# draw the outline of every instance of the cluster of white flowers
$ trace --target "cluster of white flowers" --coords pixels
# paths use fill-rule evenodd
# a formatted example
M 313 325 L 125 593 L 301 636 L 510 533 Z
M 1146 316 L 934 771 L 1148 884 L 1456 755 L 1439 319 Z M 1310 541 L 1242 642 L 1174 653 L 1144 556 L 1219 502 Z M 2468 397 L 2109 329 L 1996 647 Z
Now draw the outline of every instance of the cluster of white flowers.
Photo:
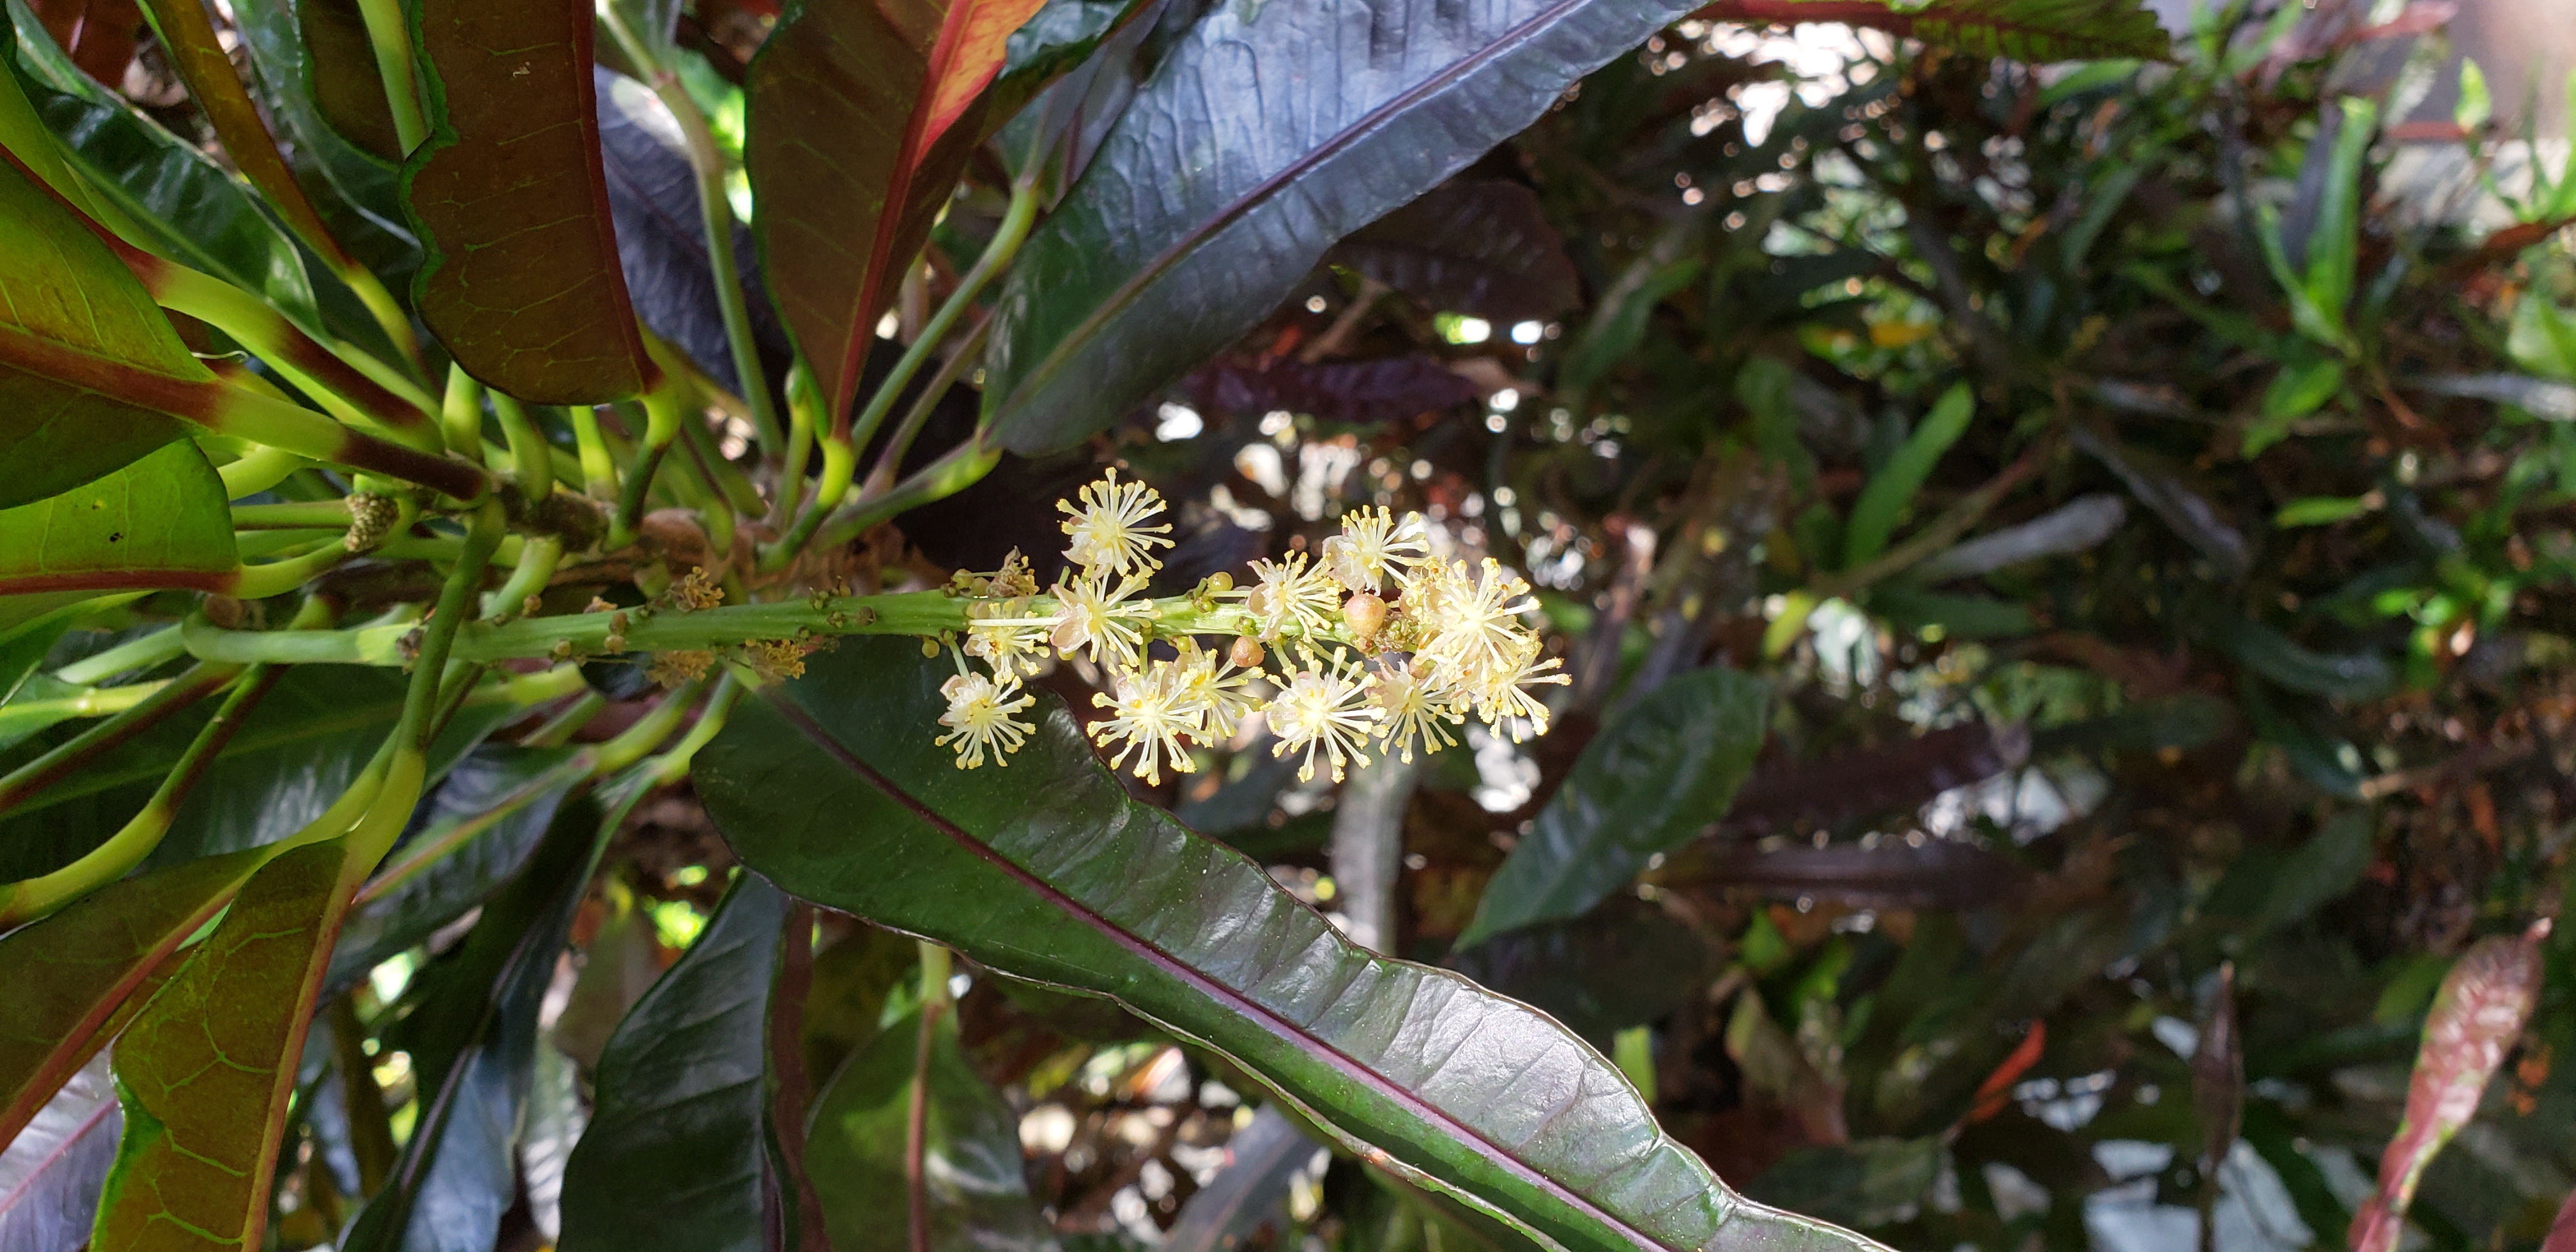
M 1251 713 L 1265 717 L 1277 755 L 1302 754 L 1300 778 L 1312 780 L 1320 759 L 1334 781 L 1378 752 L 1406 761 L 1457 743 L 1451 731 L 1472 715 L 1516 740 L 1546 731 L 1548 713 L 1531 688 L 1569 681 L 1522 620 L 1536 607 L 1527 583 L 1490 558 L 1479 565 L 1435 559 L 1421 515 L 1398 519 L 1382 506 L 1352 511 L 1311 562 L 1303 551 L 1252 562 L 1248 583 L 1215 574 L 1186 597 L 1160 602 L 1139 595 L 1160 564 L 1153 550 L 1171 546 L 1163 499 L 1145 483 L 1119 479 L 1114 469 L 1061 503 L 1071 570 L 1041 594 L 1028 562 L 1015 552 L 998 572 L 957 574 L 950 591 L 970 599 L 963 647 L 951 647 L 959 673 L 942 686 L 949 703 L 937 743 L 956 749 L 959 769 L 1004 763 L 1033 730 L 1019 715 L 1036 702 L 1020 685 L 1051 658 L 1080 658 L 1105 673 L 1110 689 L 1093 700 L 1110 714 L 1089 727 L 1113 762 L 1151 783 L 1197 769 L 1189 748 L 1231 742 Z M 1231 640 L 1210 648 L 1202 636 Z M 991 672 L 970 670 L 969 656 Z

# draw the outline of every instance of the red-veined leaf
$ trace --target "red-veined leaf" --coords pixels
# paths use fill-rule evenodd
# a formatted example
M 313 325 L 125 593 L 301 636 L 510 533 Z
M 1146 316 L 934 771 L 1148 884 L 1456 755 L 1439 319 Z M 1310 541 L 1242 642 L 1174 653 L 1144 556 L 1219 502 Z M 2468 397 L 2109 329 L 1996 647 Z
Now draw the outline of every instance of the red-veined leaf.
M 471 375 L 534 404 L 590 404 L 633 396 L 658 377 L 644 349 L 620 267 L 604 179 L 591 68 L 594 20 L 588 4 L 556 0 L 425 0 L 415 20 L 432 132 L 404 165 L 404 200 L 427 254 L 413 287 L 422 318 Z
M 882 4 L 819 1 L 791 5 L 752 66 L 747 83 L 749 119 L 745 161 L 761 211 L 756 221 L 770 289 L 833 414 L 846 419 L 879 314 L 944 204 L 981 128 L 958 123 L 1003 64 L 1008 37 L 1040 6 L 1040 0 L 905 0 Z

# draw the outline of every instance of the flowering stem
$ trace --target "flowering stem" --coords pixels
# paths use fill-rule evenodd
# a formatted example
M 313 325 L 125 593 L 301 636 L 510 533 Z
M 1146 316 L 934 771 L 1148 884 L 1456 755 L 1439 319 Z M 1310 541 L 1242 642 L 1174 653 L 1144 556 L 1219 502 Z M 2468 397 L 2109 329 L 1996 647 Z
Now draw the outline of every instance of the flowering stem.
M 824 638 L 843 635 L 904 635 L 933 638 L 966 630 L 970 601 L 938 590 L 734 605 L 694 611 L 638 609 L 547 616 L 504 623 L 466 623 L 456 630 L 451 657 L 476 662 L 547 657 L 569 659 L 623 652 L 706 650 L 765 640 Z M 253 663 L 400 665 L 406 662 L 404 640 L 422 627 L 400 622 L 334 631 L 229 631 L 194 618 L 182 628 L 189 652 L 202 660 Z M 1240 605 L 1204 603 L 1184 596 L 1149 601 L 1154 615 L 1140 623 L 1156 639 L 1258 633 L 1258 624 Z M 1051 621 L 1058 605 L 1048 596 L 1002 602 L 1019 608 L 1008 617 L 978 620 Z M 1308 637 L 1319 643 L 1347 644 L 1351 640 L 1337 625 Z M 613 633 L 621 646 L 608 646 Z

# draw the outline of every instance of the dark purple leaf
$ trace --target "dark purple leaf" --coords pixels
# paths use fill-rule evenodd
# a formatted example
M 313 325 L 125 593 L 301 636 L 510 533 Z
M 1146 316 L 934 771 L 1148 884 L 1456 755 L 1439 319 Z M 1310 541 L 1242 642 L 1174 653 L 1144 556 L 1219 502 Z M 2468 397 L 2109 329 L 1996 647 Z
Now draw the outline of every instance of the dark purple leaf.
M 1987 908 L 2013 903 L 2028 887 L 2030 874 L 2012 860 L 1968 842 L 1928 838 L 1918 847 L 1904 840 L 1886 840 L 1873 846 L 1845 843 L 1819 847 L 1797 844 L 1768 851 L 1746 844 L 1728 844 L 1680 868 L 1702 872 L 1715 882 L 1779 898 L 1805 898 L 1857 907 Z
M 1940 729 L 1899 744 L 1831 755 L 1816 761 L 1757 769 L 1738 795 L 1722 824 L 1730 832 L 1761 833 L 1805 826 L 1826 828 L 1850 818 L 1893 809 L 1912 809 L 1953 788 L 1975 783 L 2020 765 L 2029 756 L 2029 732 L 2020 724 L 1993 725 L 1980 722 Z
M 1428 354 L 1418 353 L 1376 360 L 1317 363 L 1282 360 L 1258 366 L 1219 363 L 1194 376 L 1189 389 L 1200 405 L 1223 413 L 1262 414 L 1277 410 L 1308 414 L 1328 422 L 1367 424 L 1401 419 L 1474 401 L 1481 395 L 1477 386 Z
M 1501 323 L 1546 319 L 1571 309 L 1580 299 L 1579 280 L 1561 239 L 1532 190 L 1517 183 L 1485 180 L 1454 183 L 1435 189 L 1342 241 L 1327 254 L 1327 263 L 1347 267 L 1436 309 L 1474 315 Z

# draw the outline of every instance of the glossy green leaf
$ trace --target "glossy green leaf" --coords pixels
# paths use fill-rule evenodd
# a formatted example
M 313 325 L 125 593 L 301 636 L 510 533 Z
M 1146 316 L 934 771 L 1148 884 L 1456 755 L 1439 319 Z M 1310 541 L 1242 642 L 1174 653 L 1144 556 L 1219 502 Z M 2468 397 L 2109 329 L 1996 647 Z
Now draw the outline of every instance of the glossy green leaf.
M 1663 1134 L 1621 1073 L 1555 1022 L 1449 973 L 1376 957 L 1352 945 L 1245 858 L 1134 802 L 1094 756 L 1070 712 L 1049 698 L 1029 742 L 1001 775 L 964 772 L 933 739 L 947 669 L 902 640 L 853 640 L 809 660 L 808 676 L 738 708 L 723 734 L 698 757 L 697 784 L 711 814 L 748 865 L 816 902 L 952 946 L 963 956 L 1013 976 L 1104 996 L 1231 1059 L 1353 1145 L 1379 1148 L 1391 1169 L 1471 1199 L 1572 1249 L 1850 1249 L 1873 1244 L 1742 1200 Z
M 351 0 L 272 0 L 235 9 L 235 17 L 268 114 L 290 141 L 287 155 L 299 178 L 311 191 L 318 211 L 351 252 L 382 275 L 405 278 L 418 266 L 418 246 L 400 210 L 399 167 L 393 145 L 373 151 L 335 129 L 321 101 L 328 95 L 362 88 L 329 83 L 363 77 L 363 91 L 372 92 L 381 107 L 383 89 L 369 48 L 358 53 L 366 58 L 362 70 L 331 63 L 332 46 L 310 40 L 307 33 L 332 19 L 306 16 L 312 7 L 346 8 L 345 17 L 356 17 Z
M 562 1252 L 625 1252 L 644 1247 L 683 1247 L 711 1252 L 758 1252 L 766 1248 L 762 1209 L 770 1177 L 765 1074 L 767 1009 L 788 898 L 757 875 L 739 876 L 705 930 L 620 1023 L 598 1065 L 593 1118 L 567 1164 L 562 1197 Z
M 0 1250 L 75 1249 L 86 1243 L 101 1183 L 113 1156 L 122 1118 L 103 1055 L 72 1076 L 24 1129 L 0 1149 Z
M 20 339 L 43 348 L 68 350 L 103 367 L 189 381 L 208 377 L 146 292 L 102 242 L 14 166 L 0 169 L 0 233 L 11 262 L 0 270 L 0 340 Z M 29 368 L 18 353 L 0 353 L 0 463 L 12 468 L 0 487 L 0 507 L 12 507 L 60 494 L 138 459 L 175 438 L 179 427 L 163 414 L 107 397 L 71 381 Z
M 423 0 L 413 19 L 432 130 L 403 167 L 404 202 L 427 254 L 413 287 L 421 317 L 469 374 L 533 404 L 600 403 L 635 395 L 656 376 L 644 350 L 619 263 L 602 170 L 591 68 L 594 20 L 588 5 L 554 0 Z
M 1015 1115 L 997 1092 L 970 1066 L 959 1044 L 955 1013 L 941 1013 L 931 1028 L 922 1165 L 924 1208 L 931 1248 L 944 1252 L 1052 1252 L 1057 1241 L 1028 1191 Z M 814 1115 L 805 1156 L 834 1252 L 901 1252 L 910 1245 L 906 1151 L 921 1022 L 918 1008 L 893 1023 L 845 1065 L 827 1088 Z
M 1376 6 L 1350 2 L 1213 6 L 1181 40 L 1127 109 L 1080 181 L 1024 248 L 999 298 L 984 396 L 1003 443 L 1023 454 L 1064 448 L 1087 437 L 1248 329 L 1292 291 L 1334 242 L 1435 186 L 1540 115 L 1575 80 L 1679 18 L 1689 6 L 1641 0 L 1513 0 L 1461 9 L 1443 0 L 1404 0 Z
M 0 939 L 0 979 L 13 993 L 0 999 L 0 1142 L 17 1133 L 59 1085 L 105 1042 L 108 1025 L 164 959 L 217 912 L 257 865 L 255 855 L 204 859 L 115 883 L 73 906 Z
M 258 847 L 293 834 L 322 813 L 374 754 L 399 715 L 403 691 L 401 674 L 367 667 L 297 666 L 260 701 L 190 794 L 148 866 L 174 865 L 201 856 Z M 66 865 L 112 832 L 139 809 L 215 707 L 207 700 L 103 756 L 88 767 L 28 798 L 0 819 L 0 881 L 14 881 Z M 431 745 L 428 776 L 434 781 L 496 726 L 518 714 L 510 705 L 489 704 L 462 709 Z
M 365 867 L 355 863 L 347 838 L 303 846 L 275 857 L 250 878 L 211 935 L 187 954 L 178 970 L 119 1038 L 113 1067 L 127 1122 L 101 1199 L 93 1245 L 117 1249 L 188 1249 L 257 1246 L 269 1215 L 271 1174 L 284 1136 L 304 1038 L 337 922 Z
M 207 7 L 195 0 L 140 0 L 170 68 L 178 75 L 230 159 L 252 186 L 258 188 L 266 206 L 325 262 L 345 270 L 354 266 L 289 168 L 281 150 L 214 27 Z
M 350 986 L 376 964 L 417 945 L 473 907 L 481 905 L 520 875 L 572 789 L 588 777 L 588 761 L 574 749 L 533 749 L 486 744 L 460 760 L 415 816 L 415 833 L 395 849 L 345 921 L 326 981 L 326 991 Z M 397 874 L 401 878 L 388 888 L 382 881 Z M 408 868 L 421 857 L 435 857 L 413 869 Z
M 2152 9 L 2133 0 L 1937 0 L 1915 5 L 1899 0 L 1722 0 L 1700 11 L 1713 20 L 1791 23 L 1811 21 L 1841 22 L 1898 33 L 1981 57 L 2003 57 L 2036 62 L 2109 57 L 2163 59 L 2172 46 Z
M 222 481 L 192 440 L 176 440 L 119 469 L 53 497 L 0 512 L 0 595 L 141 588 L 229 589 L 239 562 Z
M 295 0 L 276 6 L 295 22 L 300 33 L 313 107 L 334 132 L 359 149 L 386 162 L 400 162 L 402 146 L 358 0 Z
M 1708 669 L 1677 675 L 1635 703 L 1589 743 L 1564 782 L 1491 880 L 1458 946 L 1468 947 L 1493 934 L 1539 922 L 1578 916 L 1634 878 L 1654 855 L 1676 849 L 1702 833 L 1724 814 L 1763 740 L 1768 687 L 1760 680 L 1734 670 Z
M 1853 505 L 1845 528 L 1842 567 L 1850 570 L 1880 554 L 1941 456 L 1964 434 L 1974 413 L 1974 395 L 1964 381 L 1947 390 L 1884 466 L 1873 473 Z
M 756 223 L 768 286 L 833 415 L 844 413 L 853 401 L 879 315 L 890 301 L 903 269 L 912 263 L 982 132 L 979 119 L 958 123 L 1002 66 L 1008 38 L 1039 6 L 1039 0 L 918 0 L 882 5 L 817 1 L 790 3 L 747 77 L 749 128 L 744 159 L 760 211 Z
M 95 84 L 27 23 L 22 0 L 13 0 L 10 14 L 20 22 L 14 53 L 34 107 L 87 178 L 90 191 L 120 207 L 123 219 L 141 228 L 129 243 L 226 280 L 261 297 L 308 329 L 319 323 L 314 290 L 296 243 L 264 212 L 256 193 L 194 145 L 183 141 L 122 98 Z
M 516 1197 L 514 1144 L 533 1081 L 540 1011 L 600 851 L 616 827 L 587 804 L 563 811 L 521 872 L 488 904 L 462 943 L 424 969 L 406 991 L 401 1018 L 386 1031 L 386 1046 L 406 1052 L 419 1079 L 418 1112 L 394 1170 L 336 1244 L 340 1252 L 488 1252 L 496 1240 L 502 1215 Z

